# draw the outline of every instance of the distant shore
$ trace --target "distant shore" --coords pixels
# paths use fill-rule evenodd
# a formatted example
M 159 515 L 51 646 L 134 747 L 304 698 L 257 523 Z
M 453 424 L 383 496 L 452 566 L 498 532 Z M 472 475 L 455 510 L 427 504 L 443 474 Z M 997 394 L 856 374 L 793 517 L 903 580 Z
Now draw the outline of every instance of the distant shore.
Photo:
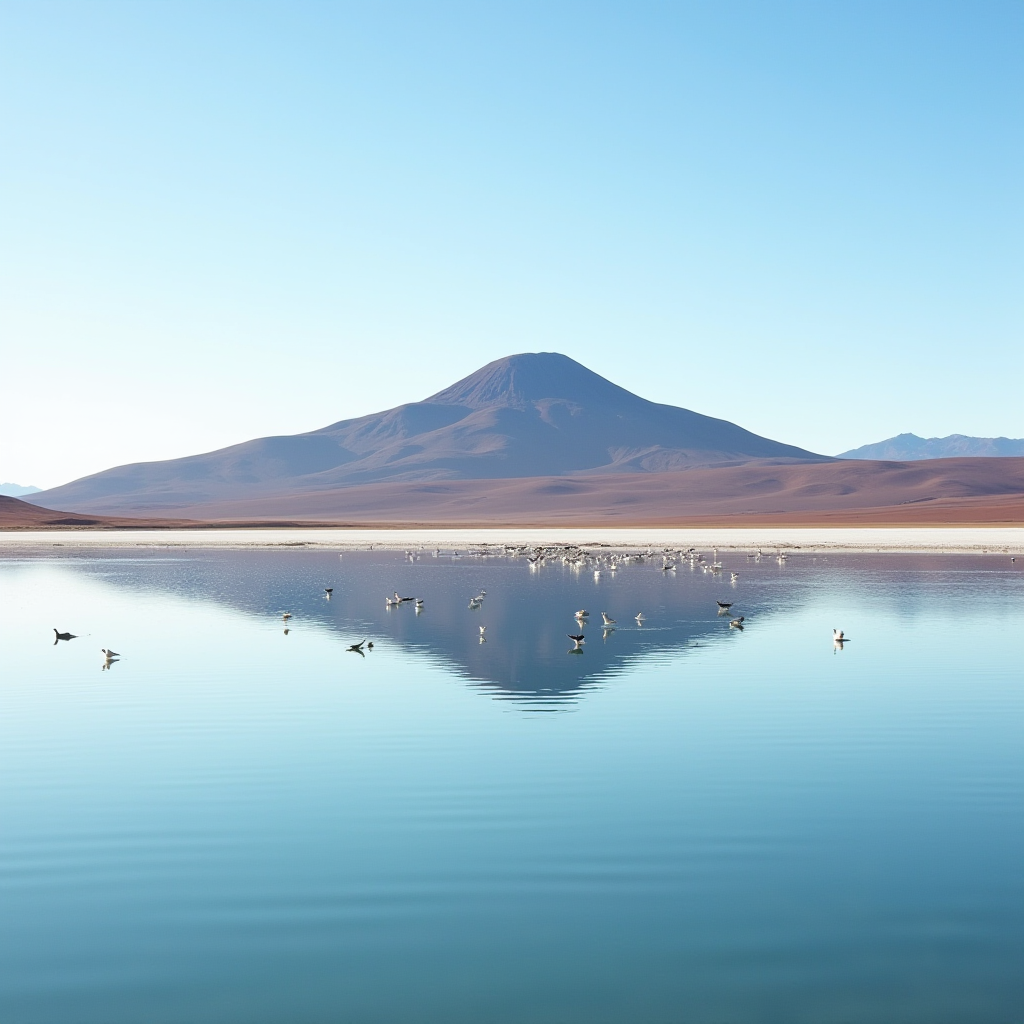
M 989 553 L 1024 554 L 1024 527 L 850 527 L 676 528 L 475 528 L 443 529 L 426 527 L 413 529 L 334 528 L 103 530 L 32 530 L 0 531 L 0 556 L 73 549 L 128 548 L 301 548 L 345 550 L 432 548 L 458 550 L 509 545 L 547 546 L 573 544 L 585 547 L 701 549 L 826 552 Z

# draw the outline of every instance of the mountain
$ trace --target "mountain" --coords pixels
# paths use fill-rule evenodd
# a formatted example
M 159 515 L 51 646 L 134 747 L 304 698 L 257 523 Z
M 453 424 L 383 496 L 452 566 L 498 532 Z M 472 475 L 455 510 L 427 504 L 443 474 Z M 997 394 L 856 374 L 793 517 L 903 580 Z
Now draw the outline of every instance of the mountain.
M 805 462 L 831 462 L 825 457 L 756 435 L 732 423 L 676 407 L 649 402 L 616 385 L 562 354 L 530 352 L 499 359 L 424 401 L 341 422 L 305 434 L 262 438 L 202 455 L 117 467 L 32 496 L 33 502 L 94 513 L 161 513 L 214 503 L 235 503 L 331 491 L 371 483 L 501 479 L 620 473 L 647 473 L 713 465 L 741 464 L 759 459 Z
M 923 438 L 911 433 L 904 433 L 880 442 L 866 445 L 840 454 L 837 458 L 844 459 L 903 461 L 965 457 L 1024 457 L 1024 439 L 996 438 L 984 438 L 955 434 L 942 438 Z
M 0 496 L 4 496 L 19 497 L 40 492 L 40 488 L 29 485 L 21 485 L 10 482 L 4 482 L 0 484 Z
M 11 496 L 0 495 L 0 530 L 89 528 L 118 529 L 151 527 L 155 526 L 180 527 L 195 525 L 186 520 L 161 520 L 87 516 L 45 508 Z

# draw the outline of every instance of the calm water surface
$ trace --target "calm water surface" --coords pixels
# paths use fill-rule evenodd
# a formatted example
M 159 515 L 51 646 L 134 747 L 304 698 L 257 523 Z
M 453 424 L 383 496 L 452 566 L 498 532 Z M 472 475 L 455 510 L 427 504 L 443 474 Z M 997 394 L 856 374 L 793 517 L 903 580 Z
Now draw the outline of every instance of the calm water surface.
M 791 557 L 787 564 L 727 557 L 740 580 L 637 564 L 598 578 L 554 564 L 532 571 L 523 559 L 308 551 L 77 553 L 66 551 L 0 562 L 0 1022 L 78 1024 L 321 1022 L 1012 1022 L 1024 1019 L 1024 573 L 1006 557 Z M 583 653 L 568 654 L 579 607 L 591 610 Z M 716 614 L 716 598 L 747 618 L 742 633 Z M 386 611 L 383 598 L 396 590 L 425 602 Z M 376 645 L 364 658 L 345 649 L 365 637 Z M 833 626 L 854 638 L 840 652 L 830 640 Z M 104 670 L 99 647 L 124 655 Z M 54 646 L 53 626 L 80 636 Z M 602 638 L 601 610 L 619 620 Z

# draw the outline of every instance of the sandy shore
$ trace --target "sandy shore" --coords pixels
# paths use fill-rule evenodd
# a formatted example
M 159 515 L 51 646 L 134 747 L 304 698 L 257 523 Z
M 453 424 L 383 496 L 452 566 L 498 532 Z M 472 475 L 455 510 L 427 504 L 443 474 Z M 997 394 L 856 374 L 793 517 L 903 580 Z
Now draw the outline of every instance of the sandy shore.
M 496 529 L 267 529 L 64 531 L 57 530 L 0 532 L 0 555 L 73 548 L 277 548 L 297 546 L 334 549 L 405 549 L 418 547 L 456 549 L 505 544 L 607 546 L 615 548 L 701 548 L 824 551 L 869 552 L 1024 553 L 1024 527 L 851 528 L 719 528 L 715 529 L 513 528 Z

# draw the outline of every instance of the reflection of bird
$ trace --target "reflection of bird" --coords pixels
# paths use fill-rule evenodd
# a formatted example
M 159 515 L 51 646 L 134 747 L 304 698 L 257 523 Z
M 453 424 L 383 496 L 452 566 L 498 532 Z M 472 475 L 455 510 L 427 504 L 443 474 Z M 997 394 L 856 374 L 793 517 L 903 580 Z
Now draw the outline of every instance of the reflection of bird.
M 58 641 L 68 641 L 77 637 L 69 632 L 60 633 L 56 628 L 54 628 L 55 638 L 54 645 L 56 645 Z
M 740 629 L 742 632 L 743 628 L 744 616 L 740 616 L 732 620 L 731 620 L 729 624 L 730 628 Z
M 585 638 L 583 634 L 575 635 L 567 634 L 568 638 L 574 642 L 574 646 L 573 651 L 580 651 Z
M 607 612 L 602 611 L 602 617 L 604 626 L 611 626 L 615 624 L 616 620 L 609 616 Z

